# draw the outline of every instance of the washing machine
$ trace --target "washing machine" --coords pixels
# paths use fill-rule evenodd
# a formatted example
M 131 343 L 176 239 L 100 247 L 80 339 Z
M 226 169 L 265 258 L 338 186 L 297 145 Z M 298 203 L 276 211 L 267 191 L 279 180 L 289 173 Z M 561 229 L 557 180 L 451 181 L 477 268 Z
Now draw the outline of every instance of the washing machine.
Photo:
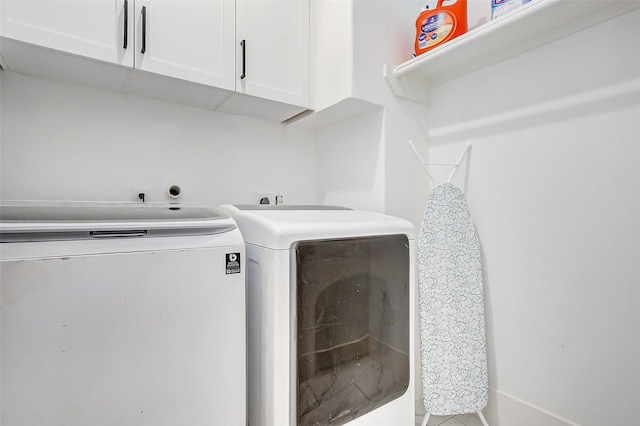
M 6 202 L 0 204 L 0 249 L 1 425 L 6 426 L 221 425 L 246 426 L 246 339 L 244 241 L 232 218 L 205 207 L 166 204 Z
M 246 243 L 248 339 L 248 425 L 253 426 L 285 426 L 332 425 L 367 426 L 407 426 L 414 424 L 414 300 L 415 294 L 414 269 L 415 250 L 413 226 L 406 220 L 376 213 L 329 206 L 297 206 L 225 205 L 218 208 L 236 221 Z

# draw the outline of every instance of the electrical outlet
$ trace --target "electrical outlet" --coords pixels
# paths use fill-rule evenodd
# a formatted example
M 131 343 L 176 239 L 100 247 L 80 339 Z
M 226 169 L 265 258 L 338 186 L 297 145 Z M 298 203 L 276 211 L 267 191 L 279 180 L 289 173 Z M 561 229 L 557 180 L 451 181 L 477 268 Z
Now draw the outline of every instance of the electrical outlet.
M 284 196 L 277 193 L 261 192 L 254 192 L 253 195 L 253 204 L 274 205 L 280 205 L 284 203 Z

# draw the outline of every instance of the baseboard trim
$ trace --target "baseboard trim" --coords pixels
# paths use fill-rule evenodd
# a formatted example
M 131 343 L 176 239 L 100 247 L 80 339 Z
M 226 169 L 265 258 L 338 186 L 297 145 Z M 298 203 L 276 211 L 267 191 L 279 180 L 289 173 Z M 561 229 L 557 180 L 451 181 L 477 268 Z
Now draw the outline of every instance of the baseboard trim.
M 490 394 L 488 407 L 484 410 L 488 421 L 491 426 L 584 426 L 520 398 L 498 389 L 491 387 L 489 389 Z
M 559 415 L 516 396 L 490 386 L 489 389 L 489 404 L 482 410 L 490 426 L 584 426 Z M 419 424 L 424 416 L 425 412 L 422 402 L 421 396 L 416 398 L 416 423 Z

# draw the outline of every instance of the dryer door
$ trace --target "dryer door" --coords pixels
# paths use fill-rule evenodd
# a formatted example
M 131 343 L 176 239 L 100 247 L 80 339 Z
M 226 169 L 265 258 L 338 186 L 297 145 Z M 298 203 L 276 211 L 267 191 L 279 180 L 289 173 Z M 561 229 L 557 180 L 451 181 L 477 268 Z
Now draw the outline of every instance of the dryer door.
M 365 414 L 401 396 L 407 389 L 410 379 L 410 324 L 410 260 L 409 243 L 405 234 L 332 240 L 304 241 L 295 245 L 296 261 L 297 336 L 297 425 L 333 424 L 340 425 Z

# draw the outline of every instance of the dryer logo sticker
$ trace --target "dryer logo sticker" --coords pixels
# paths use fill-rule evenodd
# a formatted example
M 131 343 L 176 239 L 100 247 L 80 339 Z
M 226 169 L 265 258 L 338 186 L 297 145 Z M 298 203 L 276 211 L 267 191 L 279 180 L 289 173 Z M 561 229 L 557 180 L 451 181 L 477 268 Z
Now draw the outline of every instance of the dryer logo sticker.
M 226 274 L 236 274 L 241 272 L 240 265 L 240 253 L 228 253 L 225 255 L 226 259 Z

